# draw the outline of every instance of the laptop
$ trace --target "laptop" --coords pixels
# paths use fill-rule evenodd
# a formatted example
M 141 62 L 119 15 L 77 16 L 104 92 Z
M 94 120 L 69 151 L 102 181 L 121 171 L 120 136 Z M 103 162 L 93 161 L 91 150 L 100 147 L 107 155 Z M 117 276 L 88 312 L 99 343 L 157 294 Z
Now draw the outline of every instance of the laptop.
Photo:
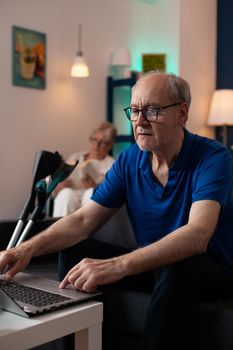
M 79 303 L 95 298 L 103 294 L 99 291 L 92 293 L 88 293 L 76 290 L 69 286 L 64 289 L 59 289 L 59 282 L 42 277 L 24 273 L 19 273 L 9 282 L 4 280 L 3 276 L 0 276 L 0 309 L 7 311 L 26 317 L 31 317 L 53 311 Z

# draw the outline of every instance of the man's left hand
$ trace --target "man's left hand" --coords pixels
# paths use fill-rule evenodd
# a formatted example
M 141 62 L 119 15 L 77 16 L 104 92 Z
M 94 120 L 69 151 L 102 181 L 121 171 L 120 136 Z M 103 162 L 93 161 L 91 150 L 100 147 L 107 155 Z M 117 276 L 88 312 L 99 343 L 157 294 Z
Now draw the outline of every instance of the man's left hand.
M 72 268 L 67 274 L 61 283 L 59 288 L 65 288 L 70 283 L 73 287 L 73 288 L 87 292 L 92 292 L 96 290 L 98 286 L 104 285 L 108 284 L 113 283 L 125 277 L 124 258 L 121 256 L 103 260 L 98 259 L 94 259 L 86 258 Z

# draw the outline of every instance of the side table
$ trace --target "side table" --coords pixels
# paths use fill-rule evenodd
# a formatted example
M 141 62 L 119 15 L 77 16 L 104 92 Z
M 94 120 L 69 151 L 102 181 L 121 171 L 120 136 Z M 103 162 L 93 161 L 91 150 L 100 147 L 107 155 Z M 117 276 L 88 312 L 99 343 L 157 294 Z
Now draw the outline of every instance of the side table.
M 22 350 L 29 349 L 64 336 L 71 333 L 75 333 L 75 350 L 102 350 L 102 332 L 103 310 L 103 306 L 102 302 L 91 301 L 65 308 L 61 310 L 38 316 L 31 318 L 26 318 L 1 310 L 0 311 L 0 350 Z

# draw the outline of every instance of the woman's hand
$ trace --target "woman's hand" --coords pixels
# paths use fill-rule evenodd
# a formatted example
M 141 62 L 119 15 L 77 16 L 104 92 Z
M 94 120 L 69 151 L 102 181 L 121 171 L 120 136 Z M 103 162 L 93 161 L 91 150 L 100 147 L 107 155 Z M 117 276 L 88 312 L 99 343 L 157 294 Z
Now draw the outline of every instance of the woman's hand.
M 58 184 L 56 187 L 54 191 L 55 195 L 57 195 L 62 189 L 67 188 L 73 188 L 74 186 L 73 180 L 69 178 L 59 183 Z
M 87 189 L 92 188 L 96 186 L 96 184 L 90 175 L 87 174 L 86 176 L 81 179 L 81 182 L 82 188 Z

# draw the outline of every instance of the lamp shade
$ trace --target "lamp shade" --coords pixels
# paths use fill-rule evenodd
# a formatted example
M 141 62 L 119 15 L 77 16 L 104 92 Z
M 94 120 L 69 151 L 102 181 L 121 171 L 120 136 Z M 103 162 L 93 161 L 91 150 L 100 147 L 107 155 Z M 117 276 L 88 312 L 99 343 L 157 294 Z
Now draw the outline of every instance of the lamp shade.
M 129 50 L 126 48 L 119 48 L 111 54 L 110 61 L 110 66 L 123 66 L 127 67 L 131 65 L 131 59 Z
M 208 118 L 207 124 L 210 125 L 216 126 L 229 125 L 233 125 L 233 90 L 228 89 L 225 89 L 221 90 L 216 90 L 213 95 L 211 102 Z
M 89 69 L 86 62 L 84 57 L 78 53 L 75 57 L 73 63 L 73 64 L 71 68 L 71 73 L 70 73 L 72 77 L 88 77 L 89 75 Z
M 78 50 L 73 62 L 73 64 L 71 68 L 70 75 L 73 77 L 87 77 L 90 75 L 89 72 L 88 66 L 83 55 L 81 48 L 82 30 L 82 28 L 80 24 L 78 27 Z

